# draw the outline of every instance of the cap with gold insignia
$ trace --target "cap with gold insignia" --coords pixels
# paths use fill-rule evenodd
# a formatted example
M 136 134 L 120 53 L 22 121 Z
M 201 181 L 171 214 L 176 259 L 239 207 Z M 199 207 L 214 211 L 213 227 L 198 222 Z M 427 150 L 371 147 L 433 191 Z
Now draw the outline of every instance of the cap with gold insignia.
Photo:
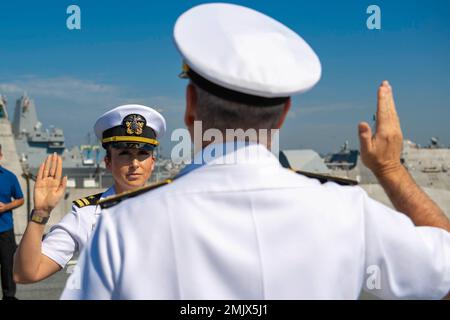
M 103 147 L 110 146 L 123 148 L 132 147 L 143 148 L 148 147 L 152 148 L 156 147 L 159 143 L 157 139 L 163 135 L 166 129 L 166 125 L 164 117 L 158 112 L 152 108 L 141 105 L 134 104 L 130 104 L 117 107 L 103 114 L 96 122 L 94 126 L 94 130 L 97 137 L 102 143 Z
M 296 33 L 284 25 L 270 17 L 252 9 L 237 5 L 222 3 L 212 3 L 196 6 L 182 14 L 178 19 L 174 28 L 174 37 L 175 43 L 184 60 L 183 71 L 181 77 L 188 78 L 201 88 L 217 96 L 232 101 L 256 105 L 274 105 L 282 103 L 292 95 L 302 93 L 312 88 L 319 80 L 321 76 L 321 65 L 318 57 L 309 45 Z

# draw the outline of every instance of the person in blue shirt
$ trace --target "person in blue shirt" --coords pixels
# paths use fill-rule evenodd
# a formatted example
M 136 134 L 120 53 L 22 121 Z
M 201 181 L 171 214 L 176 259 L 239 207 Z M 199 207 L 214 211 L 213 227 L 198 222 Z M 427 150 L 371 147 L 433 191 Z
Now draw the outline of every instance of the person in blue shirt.
M 23 194 L 16 176 L 11 172 L 0 165 L 0 258 L 1 280 L 3 300 L 15 300 L 16 286 L 13 280 L 13 259 L 16 246 L 14 230 L 12 210 L 17 208 L 24 204 Z M 0 160 L 3 158 L 1 144 L 0 146 Z

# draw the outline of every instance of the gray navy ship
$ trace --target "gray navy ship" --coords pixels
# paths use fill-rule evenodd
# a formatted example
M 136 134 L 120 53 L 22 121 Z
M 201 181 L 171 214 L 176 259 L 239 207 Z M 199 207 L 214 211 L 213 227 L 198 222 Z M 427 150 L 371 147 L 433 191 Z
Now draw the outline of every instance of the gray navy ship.
M 373 174 L 361 161 L 359 150 L 351 149 L 348 142 L 345 143 L 338 152 L 328 154 L 322 157 L 313 150 L 285 150 L 280 152 L 280 161 L 283 166 L 292 168 L 297 171 L 305 171 L 335 178 L 337 177 L 356 182 L 367 191 L 371 197 L 393 207 L 384 191 Z M 404 140 L 401 157 L 401 161 L 416 182 L 443 210 L 450 218 L 450 148 L 440 144 L 438 139 L 433 137 L 428 146 L 423 147 L 409 140 Z
M 65 139 L 63 130 L 52 126 L 48 129 L 44 128 L 38 118 L 36 108 L 33 100 L 24 94 L 16 103 L 12 125 L 12 130 L 18 155 L 24 172 L 32 175 L 36 175 L 40 165 L 47 155 L 56 153 L 62 157 L 63 161 L 63 174 L 68 176 L 68 187 L 81 188 L 104 187 L 112 182 L 111 176 L 105 169 L 101 162 L 102 157 L 101 150 L 98 145 L 88 145 L 77 146 L 70 149 L 66 148 Z
M 401 157 L 401 161 L 417 183 L 422 187 L 445 190 L 450 191 L 450 148 L 444 146 L 440 144 L 438 138 L 432 137 L 428 146 L 423 147 L 409 140 L 404 140 Z M 339 152 L 328 155 L 323 159 L 326 165 L 330 170 L 331 175 L 342 176 L 357 180 L 361 184 L 372 184 L 377 183 L 375 176 L 366 168 L 360 159 L 359 151 L 350 149 L 347 141 Z

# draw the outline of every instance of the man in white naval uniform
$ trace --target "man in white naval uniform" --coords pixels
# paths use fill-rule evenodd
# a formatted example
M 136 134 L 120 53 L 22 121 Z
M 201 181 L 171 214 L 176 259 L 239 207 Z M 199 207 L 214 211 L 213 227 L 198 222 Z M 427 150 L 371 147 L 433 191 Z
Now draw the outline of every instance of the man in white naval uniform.
M 15 257 L 14 272 L 15 281 L 21 283 L 33 283 L 44 279 L 65 267 L 76 252 L 80 252 L 84 247 L 90 236 L 96 224 L 102 209 L 96 203 L 101 199 L 140 187 L 146 184 L 153 170 L 155 158 L 153 152 L 158 143 L 157 138 L 163 135 L 166 126 L 164 117 L 152 108 L 140 105 L 123 105 L 106 112 L 97 121 L 94 128 L 97 137 L 101 142 L 106 151 L 105 161 L 107 168 L 113 175 L 114 185 L 102 193 L 75 200 L 72 206 L 72 210 L 57 224 L 53 226 L 42 242 L 44 228 L 52 210 L 63 196 L 66 184 L 66 177 L 62 178 L 62 158 L 55 154 L 48 157 L 39 170 L 34 190 L 34 209 Z
M 194 161 L 173 182 L 126 200 L 102 201 L 104 211 L 96 230 L 79 261 L 79 270 L 71 276 L 62 295 L 63 299 L 357 299 L 364 288 L 382 298 L 443 298 L 450 290 L 450 222 L 428 196 L 420 190 L 400 162 L 402 135 L 390 84 L 385 80 L 378 90 L 377 129 L 373 136 L 368 123 L 359 124 L 362 160 L 376 175 L 398 211 L 393 210 L 371 199 L 360 187 L 340 186 L 332 182 L 323 184 L 284 168 L 269 150 L 272 141 L 262 139 L 260 131 L 257 141 L 235 141 L 234 137 L 225 143 L 204 141 Z M 319 80 L 321 67 L 317 56 L 302 38 L 275 20 L 247 8 L 228 4 L 205 4 L 190 9 L 177 20 L 174 31 L 175 42 L 185 61 L 184 73 L 190 79 L 186 93 L 185 123 L 194 141 L 195 121 L 202 121 L 203 133 L 212 128 L 225 134 L 226 129 L 276 129 L 281 127 L 290 107 L 290 96 L 308 90 Z

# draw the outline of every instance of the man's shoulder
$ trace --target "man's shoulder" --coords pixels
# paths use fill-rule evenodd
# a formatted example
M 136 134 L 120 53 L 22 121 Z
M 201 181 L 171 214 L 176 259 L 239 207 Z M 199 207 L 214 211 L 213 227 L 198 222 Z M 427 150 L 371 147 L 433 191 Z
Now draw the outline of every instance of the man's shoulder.
M 343 186 L 354 186 L 358 185 L 358 181 L 352 179 L 325 174 L 310 172 L 298 170 L 291 170 L 297 174 L 304 176 L 311 179 L 314 179 L 323 184 L 330 182 Z
M 285 169 L 279 178 L 278 188 L 284 194 L 283 199 L 291 201 L 292 205 L 296 204 L 302 206 L 308 203 L 313 204 L 312 207 L 318 210 L 328 210 L 332 209 L 345 211 L 354 209 L 356 205 L 360 203 L 366 193 L 362 187 L 354 180 L 323 174 Z
M 16 175 L 11 171 L 2 166 L 0 166 L 0 173 L 1 173 L 7 177 L 10 178 L 16 178 Z

